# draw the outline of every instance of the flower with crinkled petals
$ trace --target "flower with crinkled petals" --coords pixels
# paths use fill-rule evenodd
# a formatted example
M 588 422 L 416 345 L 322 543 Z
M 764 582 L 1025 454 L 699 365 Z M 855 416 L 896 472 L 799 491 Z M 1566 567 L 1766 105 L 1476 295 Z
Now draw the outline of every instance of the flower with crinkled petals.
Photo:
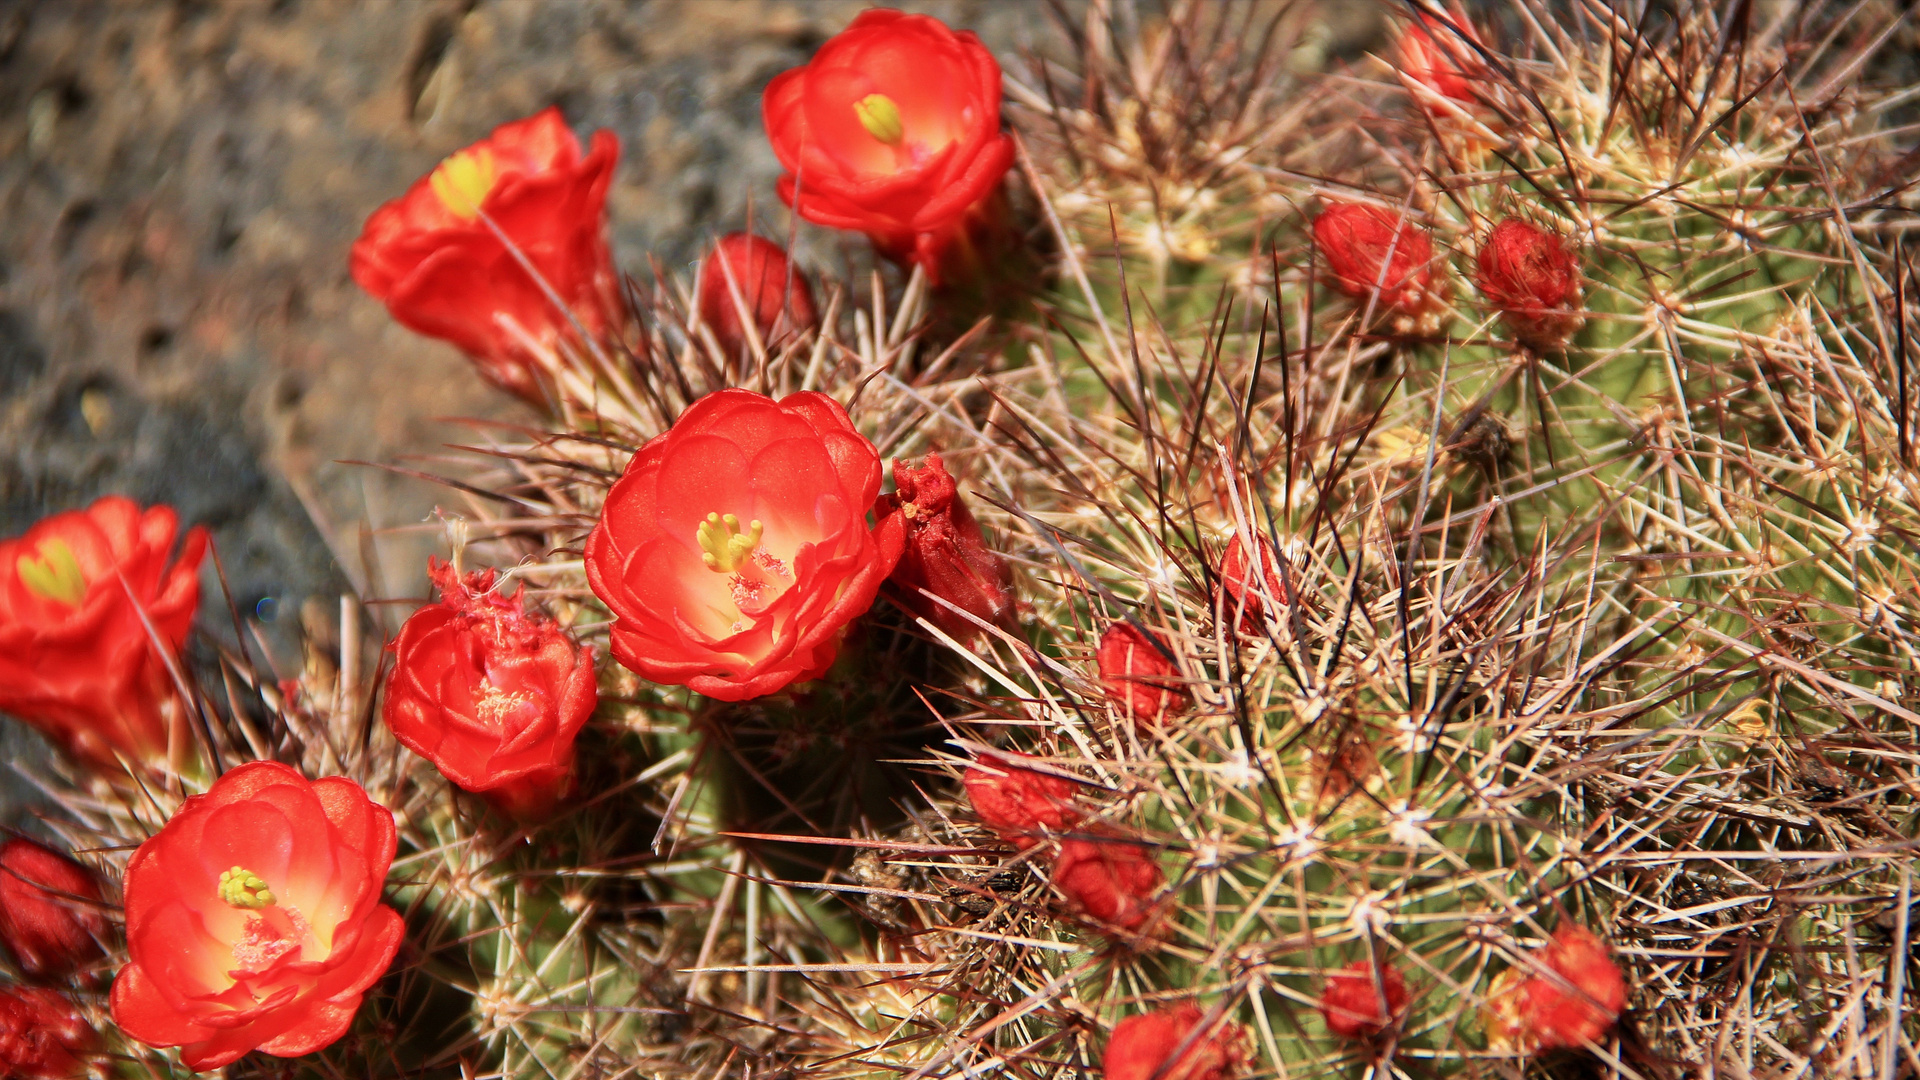
M 38 978 L 60 977 L 100 955 L 108 923 L 97 908 L 101 900 L 100 882 L 95 872 L 68 857 L 25 838 L 15 837 L 0 845 L 0 939 L 25 974 Z
M 180 721 L 174 686 L 154 638 L 176 655 L 186 641 L 199 598 L 198 568 L 207 550 L 207 532 L 197 527 L 187 532 L 171 565 L 179 524 L 175 510 L 163 505 L 144 510 L 127 498 L 107 495 L 85 509 L 46 517 L 20 537 L 0 542 L 0 709 L 34 726 L 77 757 L 98 768 L 117 769 L 120 755 L 136 761 L 161 759 L 168 749 L 169 725 Z
M 1125 621 L 1114 621 L 1103 633 L 1097 648 L 1097 661 L 1101 683 L 1109 701 L 1137 724 L 1157 724 L 1182 707 L 1190 695 L 1180 683 L 1180 671 L 1163 651 L 1165 646 Z
M 1150 851 L 1137 844 L 1118 840 L 1067 839 L 1062 842 L 1052 868 L 1053 885 L 1082 913 L 1103 924 L 1131 931 L 1140 929 L 1156 912 L 1155 898 L 1165 879 Z
M 394 645 L 396 658 L 382 717 L 401 743 L 432 762 L 457 786 L 485 797 L 502 812 L 521 820 L 536 820 L 547 813 L 572 781 L 575 737 L 598 702 L 592 649 L 577 647 L 553 621 L 528 612 L 519 597 L 494 593 L 495 571 L 486 568 L 461 576 L 450 566 L 429 560 L 429 575 L 442 592 L 441 602 L 422 607 L 408 619 Z
M 1612 1028 L 1627 999 L 1627 985 L 1605 942 L 1586 928 L 1568 923 L 1555 932 L 1552 941 L 1532 955 L 1530 962 L 1505 971 L 1489 993 L 1483 1015 L 1494 1046 L 1524 1052 L 1581 1047 L 1598 1040 Z
M 1358 960 L 1327 976 L 1319 1010 L 1330 1032 L 1348 1038 L 1366 1038 L 1381 1034 L 1406 1006 L 1407 993 L 1404 979 L 1398 970 L 1384 961 L 1373 964 L 1365 960 Z
M 31 987 L 0 988 L 0 1076 L 12 1080 L 66 1080 L 87 1075 L 88 1070 L 81 1057 L 94 1049 L 98 1036 L 67 998 L 51 990 Z
M 1404 26 L 1398 42 L 1399 70 L 1409 83 L 1420 88 L 1418 93 L 1433 95 L 1421 103 L 1432 112 L 1441 112 L 1443 100 L 1472 105 L 1476 100 L 1471 84 L 1484 76 L 1482 63 L 1472 47 L 1446 26 L 1425 14 Z M 1449 14 L 1449 23 L 1477 43 L 1478 38 L 1471 23 L 1462 14 Z
M 682 685 L 719 700 L 738 701 L 773 693 L 790 684 L 819 677 L 832 662 L 847 624 L 870 609 L 878 589 L 900 557 L 904 536 L 897 515 L 872 526 L 867 521 L 882 479 L 880 457 L 834 399 L 816 392 L 798 392 L 779 401 L 742 389 L 727 389 L 698 400 L 669 429 L 640 448 L 610 492 L 584 551 L 590 587 L 612 613 L 611 652 L 620 664 L 657 683 Z
M 1083 815 L 1073 802 L 1076 784 L 1064 778 L 1021 766 L 1027 755 L 1013 754 L 985 754 L 967 770 L 962 781 L 978 818 L 1001 838 L 1023 851 L 1036 845 L 1045 831 L 1063 832 L 1078 823 Z
M 1537 352 L 1560 348 L 1584 322 L 1583 283 L 1578 257 L 1559 235 L 1521 219 L 1509 218 L 1494 226 L 1477 254 L 1475 283 L 1488 303 L 1502 313 L 1505 323 L 1517 342 Z
M 183 1062 L 197 1071 L 219 1068 L 254 1050 L 287 1058 L 325 1048 L 347 1031 L 367 989 L 385 973 L 401 942 L 404 924 L 398 912 L 380 902 L 396 844 L 394 817 L 354 782 L 340 777 L 311 781 L 282 763 L 250 762 L 225 773 L 204 795 L 192 797 L 132 856 L 125 877 L 126 936 L 130 958 L 113 983 L 112 1018 L 130 1036 L 154 1047 L 179 1046 Z
M 1253 547 L 1259 552 L 1260 576 L 1257 580 L 1253 577 L 1254 567 L 1242 534 L 1235 533 L 1220 560 L 1219 575 L 1224 614 L 1234 620 L 1242 633 L 1259 633 L 1270 612 L 1270 605 L 1280 605 L 1271 611 L 1271 617 L 1284 616 L 1284 606 L 1290 602 L 1291 595 L 1280 573 L 1278 559 L 1270 542 L 1262 535 L 1255 533 Z
M 988 624 L 1009 625 L 1015 608 L 1011 567 L 990 546 L 937 452 L 928 452 L 921 467 L 897 460 L 893 463 L 896 493 L 880 498 L 875 511 L 884 518 L 899 514 L 905 535 L 904 552 L 891 577 L 900 601 L 913 613 L 928 619 L 959 640 L 972 641 L 981 631 L 978 624 L 921 594 L 923 589 Z
M 575 318 L 594 339 L 618 329 L 622 315 L 606 229 L 605 200 L 619 152 L 618 139 L 608 131 L 595 131 L 586 154 L 556 107 L 497 127 L 489 137 L 457 152 L 370 216 L 350 255 L 351 277 L 411 330 L 455 344 L 471 358 L 488 381 L 537 405 L 547 405 L 550 392 L 542 353 L 552 353 L 562 341 L 580 344 Z M 514 243 L 526 264 L 501 239 Z
M 748 347 L 747 323 L 741 317 L 743 304 L 759 341 L 767 351 L 775 350 L 800 331 L 814 328 L 819 323 L 809 282 L 793 265 L 786 251 L 774 242 L 746 233 L 733 233 L 721 238 L 701 267 L 698 288 L 698 309 L 702 322 L 710 328 L 722 351 L 731 359 L 743 355 Z
M 1013 159 L 1013 141 L 1001 131 L 1001 70 L 996 60 L 972 32 L 956 32 L 930 16 L 870 8 L 820 48 L 810 63 L 775 76 L 763 96 L 763 119 L 775 153 L 788 173 L 779 180 L 779 196 L 803 218 L 825 226 L 864 232 L 886 257 L 921 266 L 937 285 L 943 252 L 964 233 L 968 215 L 992 200 Z
M 1101 1063 L 1107 1080 L 1230 1080 L 1246 1060 L 1244 1027 L 1225 1021 L 1208 1032 L 1195 1032 L 1207 1018 L 1204 1010 L 1190 1002 L 1127 1018 L 1116 1025 Z M 1184 1043 L 1187 1049 L 1174 1059 Z
M 1314 219 L 1312 227 L 1316 246 L 1326 261 L 1334 288 L 1364 304 L 1377 292 L 1379 310 L 1410 329 L 1432 330 L 1444 303 L 1433 280 L 1432 243 L 1426 232 L 1396 213 L 1377 206 L 1354 203 L 1332 203 Z

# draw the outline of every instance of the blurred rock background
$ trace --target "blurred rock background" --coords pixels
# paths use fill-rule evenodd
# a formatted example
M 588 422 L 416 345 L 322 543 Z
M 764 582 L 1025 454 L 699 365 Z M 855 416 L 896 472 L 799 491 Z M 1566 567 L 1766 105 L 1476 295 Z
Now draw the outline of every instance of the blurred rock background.
M 350 587 L 377 597 L 424 596 L 423 558 L 442 544 L 432 508 L 459 505 L 445 490 L 339 460 L 397 461 L 472 437 L 444 416 L 533 421 L 532 413 L 481 384 L 455 350 L 405 332 L 348 279 L 347 252 L 367 214 L 450 154 L 503 122 L 557 103 L 579 130 L 613 129 L 625 148 L 609 206 L 619 264 L 643 275 L 650 255 L 672 270 L 696 258 L 707 239 L 755 216 L 783 233 L 787 217 L 772 195 L 779 169 L 760 128 L 759 94 L 772 75 L 797 64 L 868 4 L 860 0 L 616 2 L 601 0 L 445 0 L 108 3 L 0 2 L 0 537 L 110 492 L 171 505 L 214 531 L 236 599 L 291 662 L 302 605 L 326 605 Z M 900 4 L 977 31 L 1003 60 L 1056 44 L 1046 5 L 1031 1 L 937 0 Z M 1326 43 L 1336 53 L 1363 50 L 1378 32 L 1379 9 L 1360 3 L 1327 5 Z M 0 755 L 29 763 L 47 752 L 19 723 L 0 721 Z M 0 769 L 0 822 L 18 819 L 32 797 L 10 770 Z M 209 564 L 202 621 L 226 638 L 231 626 Z

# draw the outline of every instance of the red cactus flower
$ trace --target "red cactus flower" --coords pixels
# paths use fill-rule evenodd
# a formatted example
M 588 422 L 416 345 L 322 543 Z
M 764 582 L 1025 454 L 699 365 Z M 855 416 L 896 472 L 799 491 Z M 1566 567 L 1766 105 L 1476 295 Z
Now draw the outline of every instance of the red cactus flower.
M 452 567 L 429 559 L 429 574 L 442 593 L 442 601 L 421 608 L 407 620 L 394 646 L 396 659 L 382 717 L 401 743 L 432 762 L 457 786 L 483 796 L 509 816 L 531 821 L 547 814 L 572 780 L 575 736 L 598 704 L 592 649 L 577 647 L 554 622 L 527 612 L 519 598 L 494 594 L 494 571 L 486 568 L 461 577 Z
M 1237 1024 L 1224 1023 L 1194 1038 L 1195 1031 L 1205 1020 L 1206 1012 L 1194 1004 L 1182 1004 L 1127 1018 L 1116 1025 L 1101 1063 L 1107 1080 L 1229 1080 L 1246 1061 L 1245 1030 Z M 1192 1037 L 1191 1043 L 1176 1061 L 1175 1054 Z
M 733 233 L 721 238 L 702 267 L 698 289 L 700 318 L 713 332 L 722 350 L 731 358 L 744 354 L 749 340 L 741 318 L 741 303 L 751 314 L 755 334 L 763 345 L 772 350 L 794 333 L 817 326 L 818 320 L 808 280 L 793 267 L 785 250 L 773 242 L 747 233 Z
M 351 252 L 351 276 L 370 294 L 385 303 L 396 320 L 416 332 L 450 342 L 467 353 L 487 380 L 539 406 L 549 400 L 543 357 L 564 341 L 579 342 L 573 318 L 595 339 L 618 328 L 620 320 L 616 278 L 606 237 L 605 200 L 620 147 L 612 132 L 596 131 L 586 155 L 556 107 L 500 126 L 489 137 L 450 156 L 398 198 L 372 213 Z M 517 247 L 538 280 L 502 240 L 503 236 Z
M 1131 716 L 1138 723 L 1157 723 L 1177 712 L 1188 699 L 1188 691 L 1179 683 L 1180 673 L 1176 666 L 1149 637 L 1125 621 L 1115 621 L 1108 626 L 1098 643 L 1097 660 L 1101 682 L 1109 701 L 1124 714 Z
M 1626 983 L 1605 942 L 1581 926 L 1563 924 L 1549 944 L 1535 953 L 1530 964 L 1509 969 L 1489 996 L 1485 1020 L 1494 1045 L 1526 1052 L 1583 1046 L 1598 1040 L 1612 1028 L 1627 999 Z
M 954 32 L 933 17 L 870 8 L 820 49 L 811 62 L 773 78 L 763 97 L 764 122 L 778 159 L 789 172 L 779 180 L 779 196 L 805 219 L 827 226 L 864 232 L 887 258 L 920 265 L 937 284 L 943 252 L 964 233 L 970 211 L 980 213 L 994 197 L 1013 158 L 1012 140 L 1001 132 L 1001 68 L 972 32 Z
M 1258 552 L 1261 565 L 1261 580 L 1257 583 L 1252 580 L 1253 567 L 1242 534 L 1236 533 L 1230 541 L 1221 559 L 1219 570 L 1222 597 L 1226 618 L 1238 618 L 1238 628 L 1245 633 L 1259 633 L 1269 615 L 1269 604 L 1285 605 L 1290 602 L 1290 593 L 1279 572 L 1278 560 L 1270 542 L 1263 536 L 1256 534 L 1254 545 Z M 1279 617 L 1284 613 L 1283 608 L 1274 610 L 1273 617 Z
M 928 452 L 923 465 L 916 468 L 903 461 L 894 462 L 895 493 L 881 498 L 874 509 L 884 520 L 898 515 L 906 544 L 890 580 L 899 590 L 899 601 L 961 641 L 971 640 L 980 632 L 978 625 L 921 595 L 922 588 L 989 623 L 1006 625 L 1014 612 L 1011 569 L 1003 558 L 988 546 L 981 529 L 957 491 L 957 486 L 936 452 Z
M 1391 211 L 1376 206 L 1353 203 L 1332 203 L 1313 220 L 1314 241 L 1332 274 L 1332 284 L 1343 293 L 1364 303 L 1378 289 L 1380 310 L 1407 318 L 1416 318 L 1431 313 L 1442 302 L 1434 289 L 1431 240 L 1425 231 Z
M 79 758 L 98 767 L 116 768 L 116 754 L 135 760 L 159 759 L 167 750 L 170 723 L 181 722 L 173 682 L 153 640 L 156 635 L 176 654 L 185 641 L 199 600 L 198 569 L 207 548 L 207 534 L 200 528 L 189 529 L 171 565 L 179 521 L 171 507 L 156 506 L 143 511 L 129 499 L 108 495 L 83 510 L 57 514 L 36 524 L 21 537 L 0 542 L 0 709 L 31 724 Z
M 0 988 L 0 1076 L 13 1080 L 66 1080 L 87 1075 L 88 1070 L 81 1058 L 95 1048 L 98 1036 L 66 998 L 51 990 L 28 987 Z
M 1479 78 L 1482 65 L 1473 49 L 1461 41 L 1452 30 L 1422 15 L 1418 21 L 1410 23 L 1404 28 L 1398 43 L 1401 73 L 1411 82 L 1441 98 L 1471 104 L 1476 100 L 1472 86 Z M 1462 16 L 1449 16 L 1451 24 L 1477 41 L 1472 25 Z
M 1320 1011 L 1330 1032 L 1346 1038 L 1365 1038 L 1380 1034 L 1403 1010 L 1407 1001 L 1405 982 L 1398 970 L 1383 961 L 1375 965 L 1361 959 L 1328 976 L 1321 1000 Z
M 777 401 L 746 390 L 729 388 L 695 402 L 671 428 L 641 448 L 610 492 L 585 548 L 589 585 L 614 615 L 611 649 L 618 662 L 654 682 L 682 685 L 719 700 L 738 701 L 775 692 L 791 683 L 816 678 L 832 663 L 846 625 L 869 609 L 879 587 L 900 557 L 904 535 L 898 515 L 867 523 L 882 478 L 879 455 L 832 398 L 808 391 Z
M 1120 841 L 1069 839 L 1062 842 L 1053 866 L 1052 879 L 1055 886 L 1080 912 L 1104 924 L 1136 931 L 1155 913 L 1155 897 L 1165 880 L 1150 852 L 1139 845 Z
M 978 817 L 1003 840 L 1022 850 L 1035 846 L 1044 830 L 1058 832 L 1071 829 L 1082 817 L 1072 800 L 1077 786 L 1069 780 L 1021 767 L 1018 763 L 1028 756 L 987 754 L 969 768 L 962 780 Z
M 4 944 L 24 973 L 37 978 L 60 978 L 101 954 L 100 943 L 107 931 L 107 922 L 96 908 L 101 899 L 100 882 L 93 871 L 67 857 L 24 838 L 13 838 L 0 845 L 0 944 Z
M 1500 311 L 1516 341 L 1539 352 L 1560 347 L 1583 322 L 1582 277 L 1577 257 L 1557 235 L 1516 217 L 1500 222 L 1487 237 L 1477 256 L 1476 284 L 1488 303 Z
M 206 794 L 191 798 L 131 858 L 124 883 L 129 960 L 114 982 L 110 1001 L 114 1021 L 130 1036 L 154 1047 L 180 1046 L 183 1061 L 194 1070 L 216 1069 L 255 1049 L 284 1058 L 302 1055 L 330 1045 L 347 1030 L 367 989 L 385 973 L 402 939 L 400 914 L 379 901 L 396 845 L 393 814 L 369 800 L 362 787 L 342 777 L 309 781 L 287 765 L 253 761 L 227 772 Z

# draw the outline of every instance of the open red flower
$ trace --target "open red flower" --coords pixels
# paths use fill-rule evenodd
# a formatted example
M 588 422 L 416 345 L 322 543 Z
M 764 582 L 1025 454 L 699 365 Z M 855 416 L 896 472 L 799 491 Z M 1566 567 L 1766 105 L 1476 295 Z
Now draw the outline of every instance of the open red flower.
M 669 430 L 642 446 L 609 494 L 585 548 L 587 576 L 592 589 L 616 618 L 610 632 L 612 654 L 622 665 L 655 682 L 682 685 L 713 698 L 738 702 L 823 674 L 835 657 L 845 626 L 870 608 L 879 587 L 900 557 L 903 535 L 897 516 L 870 528 L 866 517 L 879 491 L 879 454 L 831 397 L 809 391 L 777 401 L 750 391 L 729 388 L 696 401 Z
M 1207 1018 L 1204 1010 L 1190 1003 L 1162 1008 L 1146 1014 L 1129 1017 L 1116 1025 L 1102 1061 L 1105 1080 L 1229 1080 L 1246 1060 L 1245 1030 L 1237 1024 L 1223 1022 L 1210 1032 L 1195 1033 Z M 1184 1043 L 1187 1049 L 1174 1059 Z
M 1247 633 L 1259 633 L 1268 616 L 1270 605 L 1281 605 L 1273 610 L 1274 617 L 1279 617 L 1290 600 L 1290 592 L 1280 575 L 1278 560 L 1271 544 L 1264 536 L 1256 534 L 1253 546 L 1258 552 L 1261 576 L 1257 581 L 1253 576 L 1253 566 L 1242 534 L 1236 533 L 1231 539 L 1221 559 L 1219 570 L 1223 606 L 1227 618 L 1236 618 L 1240 631 Z
M 98 1036 L 66 998 L 51 990 L 27 987 L 0 988 L 0 1076 L 13 1080 L 69 1080 L 89 1073 L 81 1057 L 93 1049 Z
M 64 976 L 101 953 L 100 942 L 107 932 L 107 924 L 97 907 L 102 897 L 96 873 L 67 857 L 27 839 L 17 837 L 0 844 L 0 944 L 4 944 L 24 973 L 41 979 Z
M 1331 271 L 1334 288 L 1364 303 L 1378 290 L 1380 310 L 1404 320 L 1418 321 L 1433 314 L 1442 305 L 1433 281 L 1431 241 L 1426 232 L 1393 212 L 1377 206 L 1354 203 L 1332 203 L 1313 220 L 1314 241 Z
M 1025 768 L 1018 763 L 1027 755 L 985 755 L 967 771 L 962 780 L 978 818 L 1004 840 L 1023 850 L 1036 846 L 1045 831 L 1064 832 L 1078 823 L 1082 815 L 1072 801 L 1077 785 L 1063 778 Z
M 810 63 L 773 78 L 763 97 L 764 122 L 777 157 L 789 173 L 779 180 L 779 196 L 805 219 L 827 226 L 865 232 L 886 257 L 920 265 L 937 284 L 942 253 L 964 230 L 969 211 L 990 201 L 1014 158 L 1012 140 L 1001 132 L 1001 69 L 991 54 L 971 32 L 955 32 L 933 17 L 871 8 L 823 46 Z
M 528 821 L 546 815 L 572 780 L 575 737 L 598 703 L 592 649 L 577 647 L 555 622 L 527 612 L 520 598 L 494 593 L 495 571 L 485 568 L 462 577 L 449 565 L 429 560 L 429 574 L 442 593 L 441 602 L 422 607 L 408 619 L 394 645 L 396 660 L 383 711 L 384 720 L 400 742 L 432 762 L 458 787 L 482 795 L 508 815 Z
M 763 346 L 772 351 L 794 333 L 817 326 L 818 319 L 808 280 L 794 268 L 785 250 L 769 240 L 746 233 L 733 233 L 721 238 L 701 268 L 698 290 L 700 319 L 712 330 L 721 349 L 730 357 L 741 356 L 748 348 L 748 337 L 741 316 L 742 304 L 750 315 L 754 331 Z
M 1054 885 L 1079 911 L 1099 922 L 1128 930 L 1138 930 L 1155 912 L 1155 897 L 1165 880 L 1150 851 L 1138 844 L 1109 840 L 1066 839 L 1062 842 L 1051 872 Z
M 1102 685 L 1110 702 L 1138 723 L 1157 723 L 1174 714 L 1189 697 L 1181 683 L 1179 670 L 1156 643 L 1128 622 L 1116 621 L 1109 625 L 1099 641 L 1097 660 Z
M 254 761 L 227 772 L 206 794 L 191 798 L 131 858 L 124 883 L 129 963 L 120 970 L 110 994 L 113 1019 L 128 1035 L 154 1047 L 180 1046 L 184 1062 L 196 1071 L 218 1068 L 253 1050 L 289 1058 L 322 1049 L 345 1033 L 367 989 L 385 973 L 402 939 L 400 913 L 380 903 L 384 880 L 397 846 L 393 816 L 349 779 L 308 780 L 287 765 Z
M 617 282 L 606 237 L 605 200 L 619 152 L 618 139 L 608 131 L 595 132 L 586 155 L 556 107 L 500 126 L 489 137 L 450 156 L 401 196 L 374 211 L 351 251 L 350 272 L 363 289 L 386 304 L 395 319 L 416 332 L 450 342 L 469 354 L 487 380 L 538 405 L 549 400 L 541 355 L 579 337 L 568 312 L 596 339 L 619 325 Z M 540 278 L 536 279 L 501 239 L 510 239 Z M 558 309 L 542 281 L 567 310 Z
M 1516 341 L 1538 352 L 1561 347 L 1584 322 L 1581 272 L 1577 256 L 1558 235 L 1521 219 L 1509 218 L 1496 225 L 1482 245 L 1476 259 L 1476 284 L 1489 304 L 1499 310 Z
M 895 492 L 876 503 L 876 513 L 886 520 L 898 515 L 905 534 L 905 549 L 890 579 L 899 589 L 898 598 L 910 609 L 961 641 L 971 640 L 981 631 L 977 624 L 921 595 L 922 588 L 986 622 L 1001 625 L 1009 624 L 1014 611 L 1011 568 L 999 554 L 991 549 L 937 452 L 929 452 L 920 468 L 899 460 L 894 463 Z
M 0 542 L 0 709 L 30 723 L 78 757 L 100 767 L 115 767 L 116 754 L 136 760 L 161 758 L 167 750 L 169 723 L 179 721 L 174 686 L 145 622 L 176 653 L 186 640 L 199 599 L 198 568 L 208 546 L 204 529 L 189 530 L 170 564 L 178 532 L 178 517 L 170 507 L 156 506 L 143 511 L 129 499 L 108 495 L 83 510 L 57 514 L 34 525 L 24 536 Z
M 1321 1001 L 1320 1011 L 1330 1032 L 1348 1038 L 1364 1038 L 1380 1034 L 1405 1007 L 1407 999 L 1405 981 L 1397 969 L 1384 962 L 1374 965 L 1365 960 L 1359 960 L 1328 976 Z
M 1605 942 L 1583 927 L 1567 923 L 1556 932 L 1551 942 L 1532 956 L 1532 963 L 1508 969 L 1490 994 L 1485 1013 L 1490 1036 L 1495 1045 L 1524 1051 L 1579 1047 L 1598 1040 L 1612 1028 L 1627 999 L 1626 983 Z

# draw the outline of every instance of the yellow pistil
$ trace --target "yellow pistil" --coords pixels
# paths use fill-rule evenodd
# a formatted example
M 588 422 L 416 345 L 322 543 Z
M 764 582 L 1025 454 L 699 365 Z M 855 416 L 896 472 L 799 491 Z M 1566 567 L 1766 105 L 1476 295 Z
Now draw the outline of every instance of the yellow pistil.
M 702 561 L 709 570 L 722 573 L 732 573 L 745 563 L 761 539 L 764 525 L 757 519 L 750 522 L 745 533 L 741 532 L 739 519 L 736 515 L 709 513 L 697 529 L 697 541 L 703 552 Z
M 904 138 L 904 127 L 898 107 L 889 97 L 878 93 L 868 95 L 854 104 L 854 109 L 864 128 L 877 140 L 890 146 L 898 146 Z
M 233 907 L 247 909 L 257 909 L 272 906 L 276 901 L 266 882 L 255 874 L 238 866 L 220 874 L 218 889 L 219 899 Z
M 71 547 L 63 539 L 55 537 L 42 541 L 38 548 L 39 559 L 24 554 L 16 560 L 16 569 L 20 579 L 27 589 L 38 597 L 72 607 L 79 607 L 87 593 L 87 583 Z
M 482 204 L 496 182 L 497 172 L 492 152 L 486 146 L 458 152 L 445 159 L 429 177 L 430 187 L 450 212 L 460 219 L 470 221 L 478 217 Z

